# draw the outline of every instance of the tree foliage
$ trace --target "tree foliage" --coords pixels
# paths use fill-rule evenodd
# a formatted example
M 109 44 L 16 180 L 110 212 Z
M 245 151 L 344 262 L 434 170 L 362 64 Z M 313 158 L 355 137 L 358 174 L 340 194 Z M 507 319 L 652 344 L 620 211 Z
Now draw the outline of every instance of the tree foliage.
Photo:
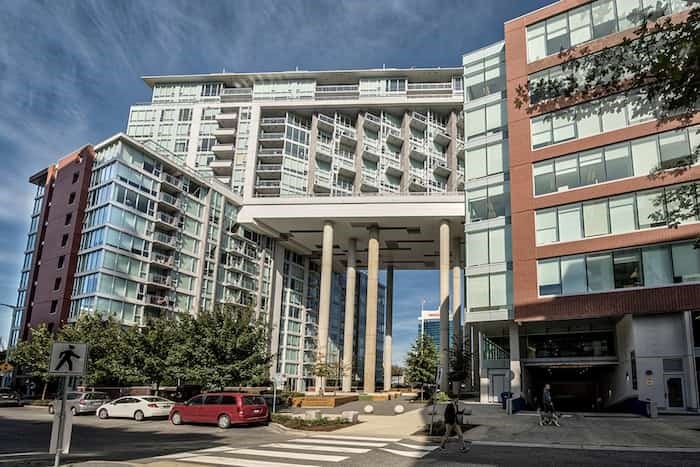
M 265 325 L 254 320 L 252 310 L 223 306 L 211 312 L 202 312 L 195 316 L 186 315 L 174 320 L 157 319 L 150 321 L 143 328 L 124 326 L 111 318 L 105 318 L 98 315 L 83 315 L 74 323 L 67 325 L 54 337 L 44 325 L 31 330 L 31 338 L 20 343 L 12 352 L 12 359 L 20 368 L 22 373 L 44 382 L 48 381 L 48 365 L 52 341 L 80 342 L 88 345 L 89 358 L 83 383 L 88 386 L 109 385 L 152 384 L 158 389 L 161 384 L 181 378 L 185 383 L 201 385 L 211 389 L 221 389 L 227 386 L 242 386 L 260 384 L 266 380 L 270 358 L 267 352 L 267 340 Z
M 406 360 L 406 370 L 405 375 L 407 381 L 413 384 L 424 384 L 434 382 L 436 375 L 438 364 L 438 353 L 435 344 L 430 336 L 424 334 L 417 337 L 408 354 Z
M 449 381 L 456 382 L 462 382 L 468 380 L 472 370 L 471 359 L 472 355 L 466 346 L 459 346 L 455 342 L 450 352 L 450 371 L 448 375 Z
M 622 105 L 630 108 L 634 117 L 651 113 L 660 125 L 667 124 L 673 126 L 690 124 L 698 110 L 700 88 L 700 2 L 693 0 L 690 10 L 684 15 L 663 16 L 667 13 L 662 2 L 633 12 L 628 18 L 640 26 L 629 31 L 620 44 L 594 51 L 590 46 L 580 46 L 561 51 L 559 55 L 563 60 L 558 76 L 533 80 L 516 88 L 515 106 L 537 114 L 569 106 L 579 102 L 614 94 L 623 95 L 625 99 L 605 100 L 602 105 L 605 110 L 621 110 Z M 665 221 L 670 228 L 676 228 L 685 221 L 696 219 L 699 213 L 697 183 L 692 183 L 667 189 L 655 201 L 658 211 L 651 217 L 655 221 Z M 671 165 L 659 166 L 652 170 L 649 177 L 658 179 L 682 176 L 699 159 L 700 147 L 693 147 L 687 157 L 678 159 Z M 587 111 L 578 107 L 577 112 L 597 112 L 602 109 L 590 107 Z

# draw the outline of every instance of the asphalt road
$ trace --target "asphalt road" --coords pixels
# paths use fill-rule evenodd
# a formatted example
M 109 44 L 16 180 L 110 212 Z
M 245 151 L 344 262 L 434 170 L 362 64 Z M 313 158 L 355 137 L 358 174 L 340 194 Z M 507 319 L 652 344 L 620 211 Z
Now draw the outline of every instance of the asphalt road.
M 461 453 L 453 440 L 445 451 L 438 450 L 437 446 L 409 439 L 343 436 L 332 433 L 302 434 L 284 431 L 275 427 L 240 427 L 224 430 L 211 426 L 174 426 L 165 420 L 136 421 L 114 419 L 104 420 L 89 415 L 77 417 L 73 430 L 72 454 L 65 461 L 105 460 L 149 463 L 155 457 L 167 455 L 170 459 L 197 467 L 205 465 L 274 466 L 301 465 L 351 467 L 384 466 L 535 466 L 700 466 L 700 453 L 644 452 L 637 451 L 575 450 L 474 445 L 468 453 Z M 53 457 L 47 454 L 52 418 L 42 408 L 0 408 L 0 466 L 49 466 Z

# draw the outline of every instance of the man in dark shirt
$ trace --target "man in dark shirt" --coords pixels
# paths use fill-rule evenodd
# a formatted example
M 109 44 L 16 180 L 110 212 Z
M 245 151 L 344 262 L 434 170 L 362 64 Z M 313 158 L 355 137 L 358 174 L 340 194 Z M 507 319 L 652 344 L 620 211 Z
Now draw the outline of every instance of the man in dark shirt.
M 460 424 L 457 421 L 457 414 L 463 414 L 463 411 L 458 410 L 457 405 L 457 400 L 453 399 L 446 406 L 444 414 L 444 418 L 445 432 L 441 441 L 440 448 L 445 450 L 445 445 L 453 430 L 456 431 L 462 444 L 461 451 L 467 451 L 467 447 L 465 443 Z

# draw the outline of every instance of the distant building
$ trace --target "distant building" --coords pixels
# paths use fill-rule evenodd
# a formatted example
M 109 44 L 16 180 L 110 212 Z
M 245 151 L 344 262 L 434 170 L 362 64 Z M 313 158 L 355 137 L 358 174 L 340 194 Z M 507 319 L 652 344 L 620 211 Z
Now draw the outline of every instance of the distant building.
M 422 310 L 419 319 L 419 325 L 418 330 L 420 336 L 427 334 L 432 338 L 437 349 L 439 350 L 440 346 L 440 310 Z M 453 323 L 451 319 L 449 322 L 449 346 L 452 347 L 453 341 Z

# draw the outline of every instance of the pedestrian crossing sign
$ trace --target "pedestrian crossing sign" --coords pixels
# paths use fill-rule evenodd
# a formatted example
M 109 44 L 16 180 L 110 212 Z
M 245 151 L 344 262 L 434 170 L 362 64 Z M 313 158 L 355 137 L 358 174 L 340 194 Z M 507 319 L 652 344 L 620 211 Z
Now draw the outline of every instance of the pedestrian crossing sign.
M 51 356 L 48 369 L 50 375 L 59 376 L 83 376 L 85 373 L 87 357 L 87 344 L 81 343 L 55 342 L 52 346 Z

